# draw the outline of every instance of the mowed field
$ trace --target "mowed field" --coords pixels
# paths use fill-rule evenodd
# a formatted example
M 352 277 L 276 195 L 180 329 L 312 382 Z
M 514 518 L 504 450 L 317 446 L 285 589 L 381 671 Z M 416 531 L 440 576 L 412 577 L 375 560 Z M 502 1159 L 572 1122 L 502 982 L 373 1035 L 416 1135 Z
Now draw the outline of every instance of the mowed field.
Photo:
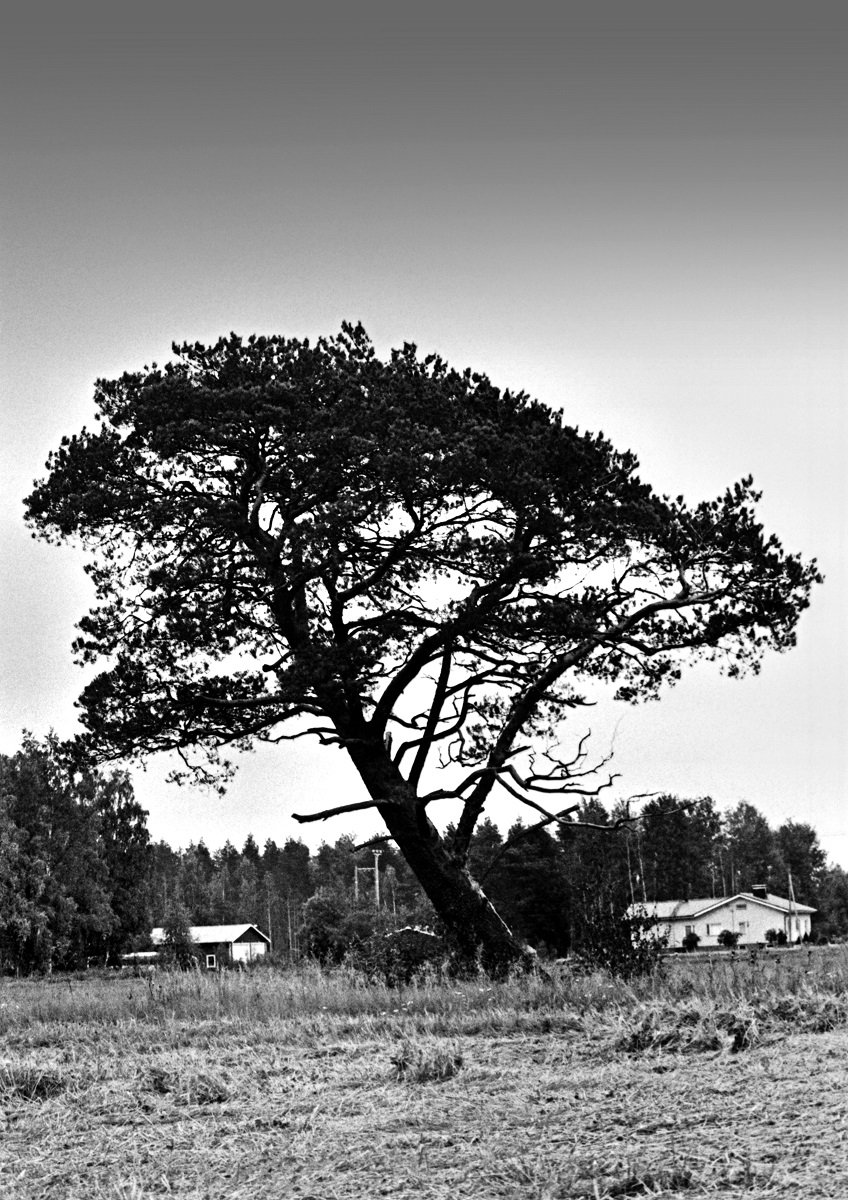
M 121 1197 L 402 1197 L 583 1198 L 648 1196 L 848 1197 L 848 953 L 839 948 L 751 959 L 728 955 L 696 964 L 674 959 L 656 976 L 627 985 L 600 974 L 511 980 L 431 981 L 392 990 L 345 971 L 324 975 L 315 968 L 200 977 L 191 974 L 0 982 L 0 1195 L 5 1199 Z

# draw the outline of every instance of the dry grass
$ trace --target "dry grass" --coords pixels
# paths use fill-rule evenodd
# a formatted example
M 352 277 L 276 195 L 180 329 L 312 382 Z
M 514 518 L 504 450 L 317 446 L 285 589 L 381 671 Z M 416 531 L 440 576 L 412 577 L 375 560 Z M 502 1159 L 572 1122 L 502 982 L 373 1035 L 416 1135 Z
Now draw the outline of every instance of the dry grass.
M 0 1069 L 0 1096 L 5 1102 L 20 1098 L 26 1100 L 43 1100 L 56 1095 L 65 1089 L 65 1081 L 62 1075 L 54 1070 L 26 1065 L 7 1064 Z
M 429 1043 L 405 1041 L 398 1048 L 390 1060 L 395 1070 L 397 1081 L 403 1080 L 414 1083 L 437 1082 L 444 1082 L 457 1074 L 463 1063 L 462 1053 L 456 1044 L 443 1044 L 437 1041 Z
M 626 987 L 602 976 L 454 984 L 434 979 L 394 992 L 343 972 L 327 978 L 310 967 L 296 974 L 204 977 L 117 978 L 84 982 L 8 981 L 0 984 L 0 1195 L 11 1200 L 185 1197 L 260 1200 L 264 1197 L 486 1197 L 495 1200 L 604 1200 L 609 1197 L 843 1197 L 848 1124 L 843 1063 L 848 1046 L 848 959 L 841 951 L 760 961 L 674 962 L 667 973 Z

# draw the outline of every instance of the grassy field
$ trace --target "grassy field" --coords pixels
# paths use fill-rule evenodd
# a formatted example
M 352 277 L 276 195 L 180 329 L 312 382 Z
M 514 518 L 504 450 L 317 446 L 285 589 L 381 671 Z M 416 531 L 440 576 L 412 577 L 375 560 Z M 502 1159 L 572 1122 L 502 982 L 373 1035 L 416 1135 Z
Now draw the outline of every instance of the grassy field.
M 758 957 L 725 955 L 695 963 L 676 958 L 656 975 L 628 986 L 601 975 L 519 979 L 505 983 L 432 981 L 393 991 L 343 971 L 327 976 L 310 966 L 294 972 L 210 975 L 0 981 L 0 1194 L 4 1200 L 167 1196 L 251 1199 L 266 1197 L 482 1197 L 539 1200 L 645 1196 L 845 1197 L 848 1193 L 848 1098 L 844 1065 L 848 1048 L 848 952 L 841 948 Z

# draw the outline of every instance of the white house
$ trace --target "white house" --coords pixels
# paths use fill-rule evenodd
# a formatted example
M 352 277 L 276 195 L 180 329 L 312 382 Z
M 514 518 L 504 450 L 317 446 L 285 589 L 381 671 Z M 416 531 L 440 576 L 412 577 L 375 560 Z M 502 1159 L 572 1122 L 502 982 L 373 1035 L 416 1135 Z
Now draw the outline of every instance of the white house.
M 739 933 L 739 945 L 765 944 L 767 931 L 774 930 L 785 933 L 787 943 L 793 944 L 810 935 L 813 908 L 772 894 L 758 888 L 753 892 L 741 892 L 730 897 L 698 899 L 683 901 L 673 900 L 632 905 L 628 912 L 630 916 L 645 914 L 654 921 L 660 933 L 666 937 L 669 949 L 682 948 L 685 935 L 693 931 L 699 938 L 699 950 L 719 946 L 718 938 L 723 930 Z
M 220 966 L 249 962 L 265 955 L 270 949 L 270 938 L 253 924 L 230 924 L 222 925 L 190 927 L 190 937 L 202 954 L 208 969 L 214 969 Z M 160 926 L 151 931 L 151 941 L 154 946 L 162 946 L 165 941 L 165 930 Z

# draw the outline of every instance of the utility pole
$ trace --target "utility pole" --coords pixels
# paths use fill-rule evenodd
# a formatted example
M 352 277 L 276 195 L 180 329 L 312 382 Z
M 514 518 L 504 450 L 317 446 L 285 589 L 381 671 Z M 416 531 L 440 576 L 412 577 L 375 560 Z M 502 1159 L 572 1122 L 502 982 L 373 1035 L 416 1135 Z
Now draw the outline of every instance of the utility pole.
M 395 927 L 397 927 L 396 894 L 396 872 L 394 868 L 389 866 L 384 873 L 384 886 L 387 886 L 391 896 L 392 910 Z
M 643 901 L 646 906 L 648 902 L 647 895 L 645 873 L 644 863 L 642 854 L 641 839 L 641 831 L 637 828 L 637 851 L 642 885 Z
M 354 867 L 354 888 L 355 902 L 359 903 L 359 884 L 358 879 L 361 872 L 373 873 L 374 877 L 375 895 L 375 906 L 379 912 L 380 906 L 380 889 L 379 858 L 382 853 L 379 849 L 373 849 L 374 861 L 374 867 Z
M 379 864 L 379 858 L 382 852 L 380 849 L 373 849 L 374 859 L 374 864 L 375 894 L 375 905 L 378 912 L 380 908 L 380 887 Z

